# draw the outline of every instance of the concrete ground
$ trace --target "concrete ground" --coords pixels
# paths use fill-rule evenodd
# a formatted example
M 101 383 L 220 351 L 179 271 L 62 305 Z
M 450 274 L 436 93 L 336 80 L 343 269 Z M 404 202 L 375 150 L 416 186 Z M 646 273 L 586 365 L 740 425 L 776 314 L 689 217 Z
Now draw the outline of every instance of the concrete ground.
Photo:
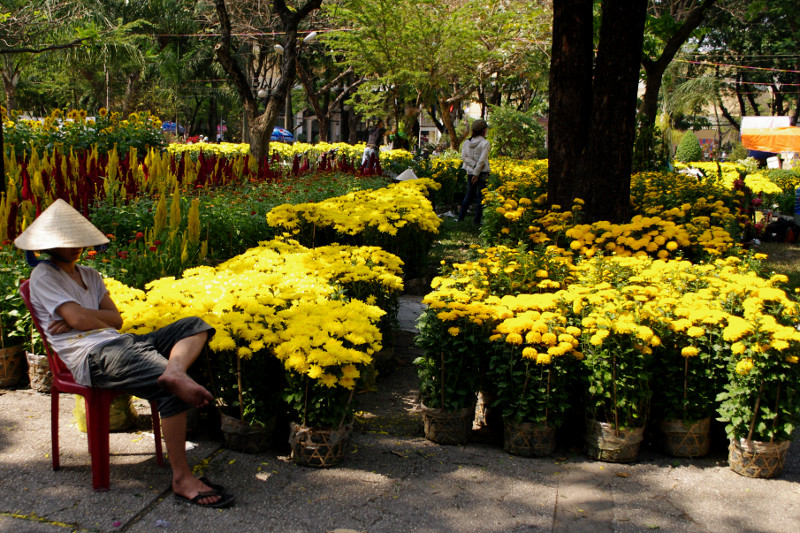
M 506 533 L 548 530 L 559 532 L 631 531 L 800 532 L 800 444 L 793 442 L 782 476 L 775 479 L 750 479 L 730 471 L 724 446 L 718 442 L 708 457 L 694 460 L 669 458 L 644 445 L 634 465 L 595 462 L 567 444 L 550 456 L 538 460 L 505 454 L 493 433 L 476 432 L 472 442 L 463 446 L 441 446 L 425 440 L 417 404 L 416 375 L 411 361 L 418 354 L 412 343 L 414 320 L 420 310 L 419 297 L 403 297 L 396 349 L 382 365 L 377 391 L 360 395 L 359 414 L 350 451 L 341 464 L 326 470 L 293 464 L 285 445 L 261 454 L 245 454 L 224 449 L 219 438 L 200 432 L 193 433 L 188 457 L 196 469 L 238 496 L 235 508 L 214 511 L 176 502 L 170 490 L 169 470 L 157 467 L 146 402 L 140 402 L 138 429 L 111 435 L 111 490 L 93 493 L 85 433 L 79 432 L 72 419 L 73 396 L 61 395 L 61 471 L 51 470 L 49 396 L 26 388 L 0 389 L 0 532 L 128 531 L 133 532 L 252 532 L 319 533 L 338 530 L 375 533 L 420 532 Z

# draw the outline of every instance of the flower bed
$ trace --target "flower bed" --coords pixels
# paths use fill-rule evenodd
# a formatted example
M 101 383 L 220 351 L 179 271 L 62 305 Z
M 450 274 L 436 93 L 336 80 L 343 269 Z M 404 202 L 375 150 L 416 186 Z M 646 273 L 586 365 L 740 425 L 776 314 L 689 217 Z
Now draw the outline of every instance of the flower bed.
M 399 259 L 376 248 L 322 247 L 311 251 L 295 242 L 281 239 L 265 243 L 216 267 L 199 267 L 185 271 L 181 278 L 164 278 L 151 282 L 145 291 L 135 290 L 109 279 L 106 284 L 123 314 L 123 332 L 144 333 L 186 316 L 200 316 L 215 328 L 216 332 L 209 345 L 212 351 L 213 385 L 218 396 L 230 407 L 239 408 L 238 414 L 246 423 L 263 422 L 275 414 L 279 391 L 298 420 L 310 425 L 336 425 L 344 417 L 351 417 L 354 407 L 351 394 L 364 370 L 372 363 L 372 357 L 382 346 L 381 317 L 396 312 L 396 297 L 402 289 Z M 281 377 L 267 372 L 271 360 L 284 369 Z
M 476 262 L 456 266 L 450 274 L 434 280 L 434 291 L 423 300 L 428 304 L 419 341 L 426 353 L 418 360 L 423 398 L 449 397 L 450 391 L 458 391 L 461 405 L 478 392 L 472 372 L 485 367 L 494 380 L 488 385 L 498 391 L 496 405 L 515 423 L 521 415 L 533 422 L 547 419 L 557 425 L 565 419 L 556 407 L 583 406 L 587 417 L 619 429 L 639 427 L 657 419 L 699 420 L 717 413 L 732 438 L 781 441 L 788 439 L 800 418 L 800 400 L 796 390 L 799 376 L 800 333 L 795 328 L 800 307 L 780 288 L 783 276 L 758 277 L 758 262 L 731 257 L 704 264 L 639 257 L 596 257 L 569 264 L 553 249 L 517 253 L 517 257 L 479 249 Z M 460 362 L 465 369 L 463 380 L 455 384 L 431 370 L 447 358 Z M 534 279 L 524 264 L 542 264 Z M 508 280 L 492 287 L 492 277 L 505 274 Z M 563 362 L 577 360 L 582 364 L 565 370 Z
M 285 204 L 272 209 L 267 216 L 268 223 L 289 232 L 303 244 L 310 247 L 337 242 L 358 245 L 379 246 L 403 259 L 407 274 L 413 276 L 423 266 L 434 235 L 438 232 L 440 221 L 425 195 L 427 190 L 437 186 L 430 179 L 420 179 L 391 185 L 383 189 L 356 192 L 315 203 Z

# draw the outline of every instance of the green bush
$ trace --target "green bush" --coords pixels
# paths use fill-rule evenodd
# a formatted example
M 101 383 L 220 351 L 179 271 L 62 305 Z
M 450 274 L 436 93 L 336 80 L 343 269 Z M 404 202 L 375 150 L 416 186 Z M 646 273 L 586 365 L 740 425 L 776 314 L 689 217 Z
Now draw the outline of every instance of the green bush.
M 736 161 L 744 159 L 748 157 L 748 151 L 741 143 L 737 142 L 732 145 L 732 148 L 728 157 L 728 161 Z
M 703 158 L 703 152 L 698 140 L 693 131 L 689 130 L 682 137 L 675 154 L 675 159 L 682 162 L 686 162 L 701 161 Z
M 775 201 L 778 205 L 778 209 L 780 213 L 790 215 L 794 213 L 795 195 L 795 191 L 800 183 L 800 169 L 772 169 L 763 172 L 768 179 L 780 187 L 783 192 L 775 197 Z
M 490 127 L 488 131 L 488 139 L 491 144 L 490 156 L 495 157 L 508 157 L 518 159 L 540 159 L 546 157 L 545 142 L 545 130 L 531 111 L 523 112 L 509 106 L 492 106 L 490 116 Z

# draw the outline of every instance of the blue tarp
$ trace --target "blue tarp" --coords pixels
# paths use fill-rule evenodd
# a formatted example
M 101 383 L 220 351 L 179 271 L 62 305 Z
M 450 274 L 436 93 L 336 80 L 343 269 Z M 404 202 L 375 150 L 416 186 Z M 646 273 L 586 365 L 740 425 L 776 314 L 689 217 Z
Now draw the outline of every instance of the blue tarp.
M 166 121 L 162 123 L 162 130 L 171 133 L 175 133 L 176 129 L 176 125 L 175 122 Z M 185 129 L 182 125 L 177 125 L 178 134 L 185 134 Z
M 271 137 L 270 141 L 287 142 L 294 142 L 295 140 L 293 134 L 289 131 L 285 129 L 277 127 L 274 127 Z

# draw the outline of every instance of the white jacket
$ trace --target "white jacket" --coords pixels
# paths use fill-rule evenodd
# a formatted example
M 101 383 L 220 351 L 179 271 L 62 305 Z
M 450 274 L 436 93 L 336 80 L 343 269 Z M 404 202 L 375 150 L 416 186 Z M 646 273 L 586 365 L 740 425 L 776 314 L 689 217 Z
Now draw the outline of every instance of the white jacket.
M 483 136 L 477 136 L 463 142 L 461 149 L 461 156 L 463 163 L 462 167 L 465 169 L 468 175 L 478 175 L 483 172 L 490 172 L 489 158 L 490 144 Z

